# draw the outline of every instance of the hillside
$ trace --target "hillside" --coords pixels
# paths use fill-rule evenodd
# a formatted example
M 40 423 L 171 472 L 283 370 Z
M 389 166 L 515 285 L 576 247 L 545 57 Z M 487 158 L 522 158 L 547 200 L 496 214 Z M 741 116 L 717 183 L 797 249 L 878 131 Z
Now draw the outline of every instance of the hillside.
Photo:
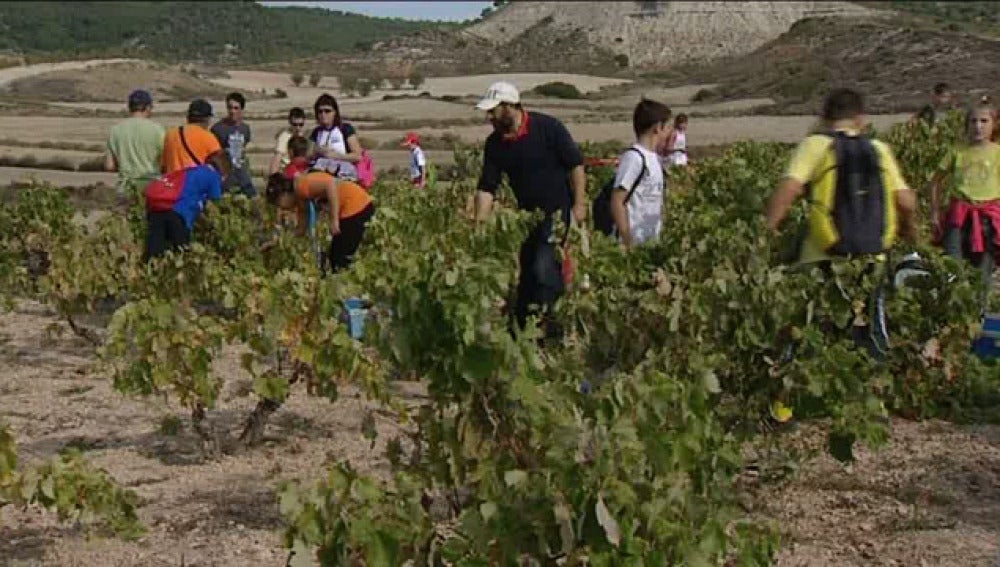
M 244 64 L 286 60 L 326 52 L 348 52 L 381 39 L 449 25 L 362 16 L 318 8 L 266 7 L 255 2 L 230 1 L 226 2 L 73 2 L 0 2 L 0 51 L 52 58 L 80 58 L 126 56 L 168 61 L 202 61 Z
M 786 33 L 750 54 L 720 61 L 710 66 L 689 66 L 674 71 L 674 84 L 706 83 L 720 86 L 697 97 L 702 100 L 767 97 L 777 101 L 774 111 L 791 114 L 815 113 L 826 91 L 833 86 L 854 86 L 867 94 L 871 112 L 886 113 L 914 110 L 926 102 L 930 86 L 939 81 L 948 81 L 960 92 L 969 93 L 988 92 L 994 89 L 994 79 L 1000 71 L 1000 42 L 966 33 L 958 33 L 911 25 L 901 26 L 893 19 L 866 19 L 818 18 L 799 21 Z
M 568 36 L 595 49 L 609 52 L 623 63 L 639 68 L 660 68 L 691 61 L 699 61 L 744 54 L 779 36 L 798 20 L 818 15 L 871 15 L 871 10 L 850 2 L 791 2 L 784 2 L 538 2 L 511 2 L 479 22 L 462 29 L 462 35 L 484 41 L 501 50 L 531 43 L 529 36 Z M 556 59 L 550 50 L 547 59 Z
M 983 33 L 993 35 L 1000 35 L 1000 13 L 996 9 L 996 3 L 978 1 L 966 2 L 897 1 L 884 2 L 857 2 L 863 5 L 870 6 L 887 7 L 899 13 L 918 17 L 928 24 L 935 24 L 948 31 L 963 31 Z
M 221 99 L 231 90 L 199 76 L 194 72 L 187 72 L 179 67 L 145 61 L 130 61 L 106 65 L 97 65 L 82 69 L 58 70 L 17 79 L 5 85 L 0 85 L 0 94 L 5 99 L 54 102 L 113 102 L 122 104 L 125 94 L 140 86 L 150 91 L 158 103 L 173 101 L 188 101 L 195 97 Z M 262 94 L 248 89 L 244 94 L 251 99 L 261 98 Z

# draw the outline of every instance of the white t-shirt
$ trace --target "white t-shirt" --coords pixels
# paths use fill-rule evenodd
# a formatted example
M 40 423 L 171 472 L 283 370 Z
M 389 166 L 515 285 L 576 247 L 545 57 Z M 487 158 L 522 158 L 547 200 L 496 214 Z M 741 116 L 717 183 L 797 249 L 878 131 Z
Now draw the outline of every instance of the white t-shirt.
M 289 164 L 290 160 L 288 152 L 288 142 L 292 137 L 292 133 L 290 129 L 285 129 L 280 131 L 276 138 L 276 142 L 275 151 L 282 156 L 281 159 L 281 167 L 283 168 Z
M 616 189 L 623 188 L 626 192 L 630 191 L 638 178 L 642 177 L 626 204 L 633 243 L 640 244 L 659 235 L 662 227 L 662 210 L 665 192 L 665 186 L 663 173 L 657 153 L 642 147 L 638 142 L 620 156 L 614 184 Z M 645 168 L 643 163 L 645 157 Z
M 426 168 L 426 159 L 423 150 L 418 146 L 414 146 L 411 151 L 410 175 L 411 179 L 417 179 L 421 177 L 421 168 Z

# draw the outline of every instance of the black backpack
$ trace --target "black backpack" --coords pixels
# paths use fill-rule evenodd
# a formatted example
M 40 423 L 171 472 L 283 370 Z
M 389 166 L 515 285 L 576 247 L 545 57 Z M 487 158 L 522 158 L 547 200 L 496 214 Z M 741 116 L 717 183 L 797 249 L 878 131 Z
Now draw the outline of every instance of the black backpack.
M 864 254 L 877 254 L 885 251 L 884 238 L 887 231 L 886 207 L 893 206 L 884 183 L 878 152 L 871 140 L 864 136 L 849 136 L 841 131 L 824 134 L 832 137 L 835 156 L 834 178 L 832 204 L 827 213 L 839 239 L 826 252 L 838 256 Z
M 592 212 L 595 231 L 596 230 L 610 236 L 615 233 L 616 226 L 611 211 L 611 196 L 615 188 L 615 179 L 613 176 L 602 188 L 600 192 L 593 202 L 592 207 Z M 625 198 L 626 205 L 643 178 L 648 173 L 646 159 L 643 153 L 634 147 L 630 147 L 627 151 L 633 151 L 639 154 L 643 164 L 642 170 L 628 191 Z

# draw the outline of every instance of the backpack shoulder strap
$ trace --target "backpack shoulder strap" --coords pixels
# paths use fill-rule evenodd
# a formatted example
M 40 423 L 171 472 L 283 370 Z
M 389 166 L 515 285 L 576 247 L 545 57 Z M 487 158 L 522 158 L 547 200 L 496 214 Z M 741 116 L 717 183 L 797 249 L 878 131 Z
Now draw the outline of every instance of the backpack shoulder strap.
M 827 151 L 833 150 L 834 154 L 834 161 L 832 165 L 820 171 L 813 177 L 813 181 L 818 180 L 830 172 L 836 169 L 838 164 L 838 143 L 840 139 L 838 132 L 832 131 L 824 131 L 813 135 L 828 137 L 830 140 Z
M 636 178 L 626 195 L 624 202 L 628 203 L 640 183 L 645 176 L 648 170 L 645 155 L 641 151 L 634 147 L 630 147 L 627 151 L 633 151 L 637 153 L 642 161 L 642 169 L 640 173 Z
M 184 135 L 184 126 L 179 126 L 179 137 L 182 144 L 187 153 L 192 160 L 198 165 L 202 165 L 202 162 L 196 156 L 193 152 L 188 144 L 185 136 Z

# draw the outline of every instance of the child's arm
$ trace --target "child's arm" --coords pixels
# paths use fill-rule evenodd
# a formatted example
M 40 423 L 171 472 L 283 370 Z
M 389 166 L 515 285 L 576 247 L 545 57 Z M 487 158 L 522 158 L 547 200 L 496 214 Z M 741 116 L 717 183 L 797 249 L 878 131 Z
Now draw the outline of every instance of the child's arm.
M 940 230 L 940 222 L 942 189 L 944 185 L 951 177 L 951 173 L 949 169 L 943 168 L 933 175 L 930 185 L 930 212 L 932 225 L 936 230 Z
M 777 234 L 780 225 L 797 199 L 803 195 L 804 191 L 804 184 L 799 180 L 789 177 L 785 177 L 772 196 L 767 206 L 766 219 L 766 223 L 769 230 L 773 233 Z
M 616 225 L 618 234 L 623 244 L 626 248 L 630 248 L 632 244 L 632 238 L 627 210 L 625 200 L 628 192 L 623 189 L 617 189 L 612 192 L 611 199 L 611 211 L 613 219 Z
M 917 202 L 915 192 L 909 189 L 903 189 L 896 192 L 896 199 L 897 215 L 900 220 L 899 225 L 899 230 L 902 237 L 911 244 L 916 244 L 918 235 L 916 218 Z
M 335 236 L 340 233 L 339 218 L 339 210 L 340 210 L 338 185 L 341 181 L 335 178 L 327 185 L 327 197 L 329 205 L 329 229 L 331 236 Z

